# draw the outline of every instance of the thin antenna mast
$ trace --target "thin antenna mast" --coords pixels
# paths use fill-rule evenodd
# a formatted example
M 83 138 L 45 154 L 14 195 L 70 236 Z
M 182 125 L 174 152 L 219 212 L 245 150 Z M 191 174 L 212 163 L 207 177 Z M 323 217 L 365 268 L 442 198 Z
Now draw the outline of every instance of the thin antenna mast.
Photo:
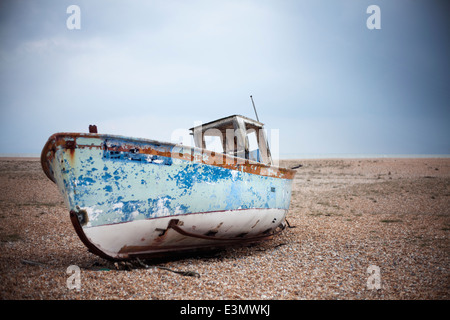
M 251 94 L 250 97 L 252 101 L 253 106 L 258 123 L 259 121 L 259 120 L 255 105 Z

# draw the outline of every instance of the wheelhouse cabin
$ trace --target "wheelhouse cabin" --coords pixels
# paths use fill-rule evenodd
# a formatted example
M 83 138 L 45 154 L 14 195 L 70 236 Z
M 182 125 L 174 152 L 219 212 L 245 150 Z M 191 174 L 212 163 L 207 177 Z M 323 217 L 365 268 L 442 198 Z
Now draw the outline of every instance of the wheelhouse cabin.
M 272 165 L 272 159 L 263 123 L 257 121 L 240 115 L 233 115 L 190 128 L 191 134 L 194 138 L 194 142 L 196 147 L 213 151 L 244 159 L 261 163 L 268 165 Z

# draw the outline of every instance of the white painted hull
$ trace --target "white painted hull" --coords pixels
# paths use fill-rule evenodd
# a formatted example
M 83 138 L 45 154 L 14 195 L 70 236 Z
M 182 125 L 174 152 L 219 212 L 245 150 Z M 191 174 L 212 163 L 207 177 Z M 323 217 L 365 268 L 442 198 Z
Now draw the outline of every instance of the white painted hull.
M 187 250 L 216 247 L 249 241 L 256 238 L 261 239 L 261 235 L 269 236 L 283 223 L 287 210 L 281 209 L 248 209 L 240 210 L 223 211 L 193 214 L 178 216 L 178 225 L 181 230 L 200 236 L 197 238 L 183 235 L 168 226 L 173 217 L 166 217 L 85 228 L 83 230 L 89 242 L 109 257 L 115 259 L 127 259 L 137 256 L 156 256 L 162 252 L 166 253 L 171 251 L 178 252 Z

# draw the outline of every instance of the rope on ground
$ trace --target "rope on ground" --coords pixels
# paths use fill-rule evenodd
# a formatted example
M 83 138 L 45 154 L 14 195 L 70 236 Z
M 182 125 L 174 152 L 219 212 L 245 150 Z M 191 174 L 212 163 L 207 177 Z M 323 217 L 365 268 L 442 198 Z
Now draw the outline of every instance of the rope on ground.
M 168 271 L 179 274 L 185 276 L 189 276 L 196 277 L 200 278 L 200 274 L 198 272 L 194 271 L 184 271 L 174 270 L 166 267 L 160 266 L 153 266 L 159 269 Z M 136 262 L 140 265 L 147 269 L 153 267 L 148 265 L 143 262 L 138 258 L 136 258 Z

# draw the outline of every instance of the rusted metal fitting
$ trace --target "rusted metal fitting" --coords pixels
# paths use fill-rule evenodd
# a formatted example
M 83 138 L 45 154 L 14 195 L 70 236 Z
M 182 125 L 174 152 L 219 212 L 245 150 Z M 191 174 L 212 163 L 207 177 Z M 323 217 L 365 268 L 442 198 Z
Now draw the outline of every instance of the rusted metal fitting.
M 97 128 L 97 126 L 95 125 L 89 125 L 89 133 L 98 133 Z

